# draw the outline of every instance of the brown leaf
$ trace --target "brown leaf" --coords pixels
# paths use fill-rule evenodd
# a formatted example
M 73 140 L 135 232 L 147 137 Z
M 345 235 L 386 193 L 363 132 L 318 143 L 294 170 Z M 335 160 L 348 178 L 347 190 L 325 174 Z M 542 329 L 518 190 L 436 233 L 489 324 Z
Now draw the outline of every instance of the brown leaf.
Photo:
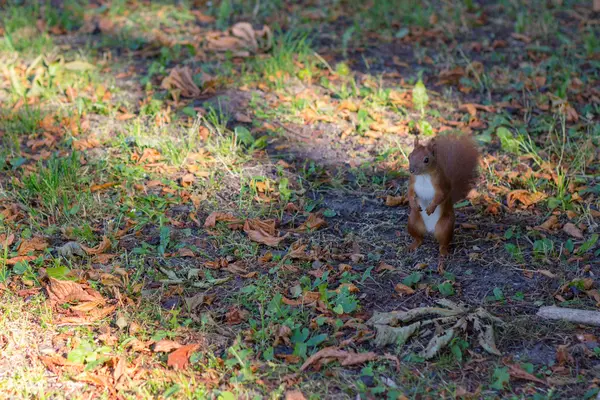
M 93 192 L 94 192 L 102 190 L 118 185 L 118 183 L 116 182 L 108 182 L 108 183 L 93 185 L 90 187 L 90 191 Z
M 395 269 L 394 267 L 382 261 L 376 270 L 376 272 L 381 272 L 386 270 L 389 271 L 394 271 Z
M 19 246 L 17 251 L 19 256 L 27 255 L 30 252 L 41 251 L 47 248 L 48 244 L 46 240 L 42 238 L 38 237 L 34 237 L 34 238 L 27 240 L 22 241 Z
M 508 364 L 509 372 L 510 376 L 519 379 L 527 380 L 543 384 L 547 383 L 543 380 L 529 373 L 522 369 L 522 367 L 516 364 Z
M 280 242 L 286 239 L 288 235 L 280 236 L 275 236 L 275 221 L 262 221 L 255 219 L 250 219 L 245 222 L 243 229 L 251 240 L 260 243 L 273 247 L 278 246 Z
M 560 345 L 557 347 L 556 354 L 556 358 L 558 362 L 559 366 L 563 366 L 566 364 L 571 364 L 575 361 L 569 352 L 568 347 L 567 345 Z
M 204 227 L 207 228 L 215 227 L 217 222 L 221 221 L 229 223 L 236 223 L 236 224 L 241 222 L 241 220 L 236 218 L 232 214 L 228 213 L 216 212 L 212 212 L 207 218 L 204 224 Z
M 347 99 L 340 102 L 340 103 L 337 108 L 338 111 L 348 110 L 349 111 L 354 112 L 358 111 L 358 105 L 354 102 L 351 100 Z
M 181 344 L 175 341 L 164 339 L 157 342 L 154 346 L 153 351 L 156 352 L 170 352 L 177 349 L 181 348 L 182 346 Z
M 405 196 L 394 196 L 388 195 L 386 198 L 385 205 L 389 207 L 394 207 L 402 205 L 407 203 L 407 200 Z
M 190 173 L 188 173 L 181 177 L 181 186 L 184 187 L 188 187 L 192 185 L 196 179 L 194 175 Z
M 476 117 L 477 111 L 476 107 L 472 104 L 468 103 L 467 104 L 463 104 L 458 108 L 463 111 L 467 111 L 472 117 Z
M 201 346 L 198 344 L 189 344 L 181 347 L 174 351 L 168 356 L 167 365 L 176 369 L 184 369 L 188 366 L 189 362 L 189 358 L 192 353 Z
M 169 75 L 162 80 L 161 87 L 167 90 L 176 89 L 180 90 L 181 96 L 191 98 L 199 97 L 202 93 L 199 87 L 194 82 L 191 69 L 187 66 L 181 67 L 177 66 L 171 70 Z
M 509 207 L 513 208 L 517 200 L 521 203 L 526 207 L 536 203 L 546 198 L 547 197 L 544 193 L 540 192 L 532 193 L 526 190 L 520 189 L 522 190 L 515 190 L 510 192 L 507 196 L 507 202 Z
M 327 226 L 327 222 L 316 214 L 314 213 L 310 213 L 306 221 L 302 224 L 301 223 L 300 227 L 297 229 L 302 231 L 305 230 L 316 230 L 324 227 Z
M 127 362 L 125 357 L 121 356 L 120 356 L 114 367 L 113 374 L 114 381 L 117 382 L 119 381 L 121 377 L 125 375 L 127 371 Z
M 81 245 L 81 246 L 85 252 L 89 255 L 97 255 L 103 253 L 111 247 L 111 243 L 110 239 L 106 236 L 102 236 L 102 242 L 95 247 L 94 248 L 90 248 L 84 245 Z
M 14 242 L 15 238 L 15 235 L 13 234 L 8 235 L 8 236 L 5 234 L 0 234 L 0 248 L 3 248 L 11 246 Z
M 236 307 L 232 307 L 226 314 L 226 320 L 229 325 L 237 325 L 241 323 L 247 319 L 247 313 L 244 311 Z
M 306 399 L 302 392 L 298 390 L 290 390 L 292 391 L 287 391 L 285 395 L 285 400 L 306 400 Z
M 579 228 L 572 223 L 568 222 L 570 223 L 566 223 L 563 227 L 563 231 L 572 236 L 578 239 L 582 239 L 584 238 L 583 234 Z
M 252 123 L 252 119 L 247 115 L 243 113 L 239 112 L 237 112 L 234 114 L 234 118 L 237 122 L 246 123 Z
M 91 302 L 103 300 L 103 297 L 95 290 L 89 287 L 85 287 L 77 282 L 58 280 L 49 276 L 49 283 L 46 287 L 50 301 L 53 305 L 76 301 L 85 302 Z
M 410 295 L 416 292 L 415 291 L 413 288 L 412 288 L 408 286 L 401 283 L 397 283 L 394 288 L 397 293 L 402 295 L 403 294 Z
M 374 352 L 362 353 L 357 353 L 341 350 L 336 347 L 326 347 L 308 358 L 300 368 L 300 372 L 304 371 L 310 366 L 324 359 L 336 359 L 340 362 L 342 366 L 349 366 L 363 363 L 374 360 L 378 357 Z
M 548 270 L 543 269 L 539 269 L 535 272 L 537 272 L 552 279 L 556 278 L 556 275 L 550 271 Z
M 26 262 L 35 260 L 38 257 L 34 256 L 18 256 L 6 260 L 6 264 L 9 265 L 14 265 L 20 262 Z
M 551 216 L 551 217 L 538 227 L 548 231 L 549 231 L 553 230 L 557 228 L 559 224 L 558 217 L 554 215 Z

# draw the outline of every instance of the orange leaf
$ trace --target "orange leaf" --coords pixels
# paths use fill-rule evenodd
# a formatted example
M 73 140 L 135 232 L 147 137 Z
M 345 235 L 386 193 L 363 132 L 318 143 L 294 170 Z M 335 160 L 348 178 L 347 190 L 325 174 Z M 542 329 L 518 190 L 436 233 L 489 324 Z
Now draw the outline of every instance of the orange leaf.
M 105 189 L 115 186 L 119 183 L 116 182 L 110 182 L 108 183 L 93 185 L 90 187 L 90 191 L 93 192 L 99 191 Z
M 509 207 L 513 208 L 517 200 L 521 203 L 526 207 L 536 203 L 548 197 L 543 193 L 540 192 L 532 193 L 526 190 L 515 190 L 510 192 L 507 196 L 507 202 Z
M 402 205 L 407 203 L 406 197 L 404 196 L 394 196 L 388 195 L 386 198 L 385 205 L 389 207 L 394 207 Z
M 103 253 L 111 247 L 111 241 L 105 236 L 103 236 L 102 241 L 99 245 L 93 248 L 90 248 L 84 245 L 81 245 L 81 246 L 85 252 L 89 255 L 97 255 Z
M 170 352 L 177 349 L 181 348 L 182 346 L 181 344 L 175 341 L 164 339 L 157 342 L 154 346 L 153 351 L 156 352 Z
M 8 265 L 14 265 L 22 261 L 26 262 L 35 260 L 38 257 L 34 256 L 19 256 L 8 259 L 6 261 L 7 266 Z
M 40 251 L 44 250 L 48 245 L 45 239 L 39 237 L 35 237 L 29 240 L 25 240 L 18 246 L 18 255 L 21 256 L 28 254 L 29 252 Z
M 558 220 L 557 216 L 553 215 L 551 217 L 538 227 L 545 230 L 550 231 L 556 229 L 559 223 Z
M 298 229 L 299 230 L 305 230 L 309 229 L 312 230 L 316 230 L 321 228 L 327 226 L 327 222 L 316 214 L 312 213 L 310 213 L 308 218 L 307 219 Z
M 189 362 L 189 358 L 192 353 L 201 346 L 198 344 L 189 344 L 181 347 L 174 351 L 168 356 L 167 365 L 172 367 L 176 369 L 184 369 L 188 366 Z
M 305 396 L 303 395 L 301 391 L 297 390 L 290 390 L 292 391 L 287 391 L 285 395 L 285 400 L 306 400 Z
M 397 293 L 402 295 L 403 294 L 410 295 L 416 292 L 415 291 L 413 288 L 412 288 L 408 286 L 401 283 L 397 283 L 394 289 Z

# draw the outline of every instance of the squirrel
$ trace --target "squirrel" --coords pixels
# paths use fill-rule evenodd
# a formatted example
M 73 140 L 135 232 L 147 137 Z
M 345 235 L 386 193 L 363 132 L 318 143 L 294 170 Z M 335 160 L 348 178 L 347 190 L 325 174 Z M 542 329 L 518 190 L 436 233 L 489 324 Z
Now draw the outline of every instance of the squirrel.
M 422 244 L 424 236 L 428 233 L 433 234 L 439 244 L 440 259 L 438 269 L 443 271 L 443 260 L 449 253 L 449 246 L 452 240 L 454 231 L 455 215 L 453 205 L 466 197 L 475 184 L 478 175 L 477 170 L 479 159 L 479 152 L 475 143 L 470 137 L 463 135 L 444 135 L 432 139 L 425 145 L 420 145 L 418 136 L 415 137 L 413 150 L 409 156 L 409 164 L 410 178 L 408 192 L 408 199 L 411 210 L 408 221 L 408 231 L 414 240 L 408 249 L 413 252 Z

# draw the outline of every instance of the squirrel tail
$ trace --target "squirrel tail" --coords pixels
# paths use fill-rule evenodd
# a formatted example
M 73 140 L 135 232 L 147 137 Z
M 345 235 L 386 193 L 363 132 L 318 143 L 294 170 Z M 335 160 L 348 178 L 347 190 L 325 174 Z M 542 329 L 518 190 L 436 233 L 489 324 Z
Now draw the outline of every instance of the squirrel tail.
M 451 198 L 453 204 L 465 198 L 475 185 L 478 175 L 477 169 L 479 160 L 479 152 L 474 141 L 470 136 L 464 135 L 446 135 L 439 136 L 435 139 L 437 150 L 437 163 L 451 183 Z

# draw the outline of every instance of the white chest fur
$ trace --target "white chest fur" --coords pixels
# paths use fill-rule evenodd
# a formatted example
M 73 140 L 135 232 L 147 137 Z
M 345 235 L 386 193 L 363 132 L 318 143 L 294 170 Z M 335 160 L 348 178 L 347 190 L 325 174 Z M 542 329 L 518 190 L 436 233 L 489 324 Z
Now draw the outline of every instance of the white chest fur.
M 414 188 L 421 210 L 421 216 L 424 222 L 427 232 L 433 233 L 435 231 L 435 227 L 440 217 L 441 211 L 439 205 L 431 215 L 427 215 L 425 210 L 435 196 L 435 191 L 429 174 L 415 176 Z

